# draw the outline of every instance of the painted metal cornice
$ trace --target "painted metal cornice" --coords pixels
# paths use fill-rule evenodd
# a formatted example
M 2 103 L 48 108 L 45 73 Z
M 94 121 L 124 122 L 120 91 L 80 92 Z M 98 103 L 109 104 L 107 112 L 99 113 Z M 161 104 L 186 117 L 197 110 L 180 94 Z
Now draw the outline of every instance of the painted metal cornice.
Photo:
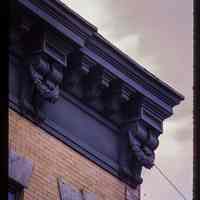
M 92 25 L 59 1 L 45 0 L 15 0 L 13 9 L 17 14 L 12 17 L 10 39 L 10 64 L 13 80 L 11 78 L 11 93 L 18 100 L 14 100 L 24 115 L 28 116 L 41 126 L 47 126 L 54 134 L 68 144 L 108 170 L 131 184 L 142 184 L 141 172 L 142 167 L 152 168 L 155 157 L 155 150 L 159 144 L 158 138 L 163 131 L 163 121 L 173 114 L 173 107 L 181 102 L 184 97 L 152 74 L 114 46 L 97 32 L 97 28 Z
M 97 63 L 101 59 L 101 64 L 105 62 L 104 67 L 111 65 L 116 68 L 115 72 L 121 77 L 120 74 L 125 74 L 126 78 L 126 82 L 129 82 L 129 85 L 133 87 L 140 92 L 147 93 L 143 94 L 154 101 L 155 97 L 162 104 L 172 107 L 178 104 L 184 97 L 179 93 L 162 81 L 160 80 L 147 70 L 117 48 L 113 45 L 97 32 L 97 28 L 85 20 L 61 2 L 57 0 L 56 1 L 44 0 L 17 0 L 22 4 L 28 8 L 33 12 L 39 16 L 64 35 L 72 40 L 77 44 L 83 47 L 82 51 L 88 55 L 91 50 L 92 52 L 92 57 L 96 59 Z

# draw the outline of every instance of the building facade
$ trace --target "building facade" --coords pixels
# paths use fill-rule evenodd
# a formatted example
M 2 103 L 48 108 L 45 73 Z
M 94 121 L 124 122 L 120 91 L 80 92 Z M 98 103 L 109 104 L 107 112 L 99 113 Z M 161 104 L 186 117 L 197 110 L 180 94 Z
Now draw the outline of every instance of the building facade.
M 9 59 L 9 199 L 44 200 L 53 200 L 58 199 L 69 200 L 119 200 L 140 199 L 140 188 L 143 181 L 141 174 L 143 167 L 150 169 L 154 166 L 155 155 L 154 151 L 159 146 L 159 136 L 163 131 L 163 121 L 173 114 L 173 107 L 178 104 L 184 99 L 182 95 L 157 78 L 115 47 L 98 33 L 97 28 L 89 23 L 58 0 L 14 0 L 11 5 Z

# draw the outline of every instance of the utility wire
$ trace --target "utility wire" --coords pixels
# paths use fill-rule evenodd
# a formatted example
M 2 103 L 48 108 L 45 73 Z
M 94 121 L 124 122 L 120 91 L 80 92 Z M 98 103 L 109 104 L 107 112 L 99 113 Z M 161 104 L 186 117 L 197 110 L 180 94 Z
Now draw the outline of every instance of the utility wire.
M 168 178 L 156 164 L 154 164 L 155 167 L 159 172 L 167 181 L 176 191 L 180 196 L 181 194 L 181 197 L 185 200 L 187 200 L 183 193 L 179 190 L 175 184 Z

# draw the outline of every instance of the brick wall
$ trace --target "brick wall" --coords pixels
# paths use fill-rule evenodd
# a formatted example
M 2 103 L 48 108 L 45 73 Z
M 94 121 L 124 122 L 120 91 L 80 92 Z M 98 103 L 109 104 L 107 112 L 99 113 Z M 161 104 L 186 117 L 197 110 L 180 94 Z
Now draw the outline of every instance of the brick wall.
M 127 190 L 131 190 L 125 184 L 92 162 L 82 156 L 63 143 L 61 142 L 44 131 L 12 110 L 9 110 L 9 148 L 13 150 L 17 153 L 32 160 L 34 164 L 33 168 L 33 172 L 29 186 L 24 192 L 24 200 L 59 200 L 57 177 L 62 177 L 65 181 L 76 189 L 81 190 L 85 190 L 89 192 L 94 192 L 97 196 L 97 200 L 121 200 L 130 199 L 127 195 Z M 139 189 L 131 191 L 135 193 L 139 195 Z M 131 198 L 132 200 L 136 200 L 138 199 Z

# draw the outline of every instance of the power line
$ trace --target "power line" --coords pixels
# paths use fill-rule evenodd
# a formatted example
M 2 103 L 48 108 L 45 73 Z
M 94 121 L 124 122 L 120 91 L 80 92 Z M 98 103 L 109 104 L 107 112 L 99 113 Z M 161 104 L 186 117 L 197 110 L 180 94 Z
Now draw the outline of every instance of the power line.
M 185 196 L 177 187 L 164 173 L 165 172 L 161 172 L 163 171 L 155 164 L 154 165 L 155 167 L 159 172 L 167 181 L 176 191 L 180 196 L 181 194 L 181 197 L 185 200 L 187 200 Z

